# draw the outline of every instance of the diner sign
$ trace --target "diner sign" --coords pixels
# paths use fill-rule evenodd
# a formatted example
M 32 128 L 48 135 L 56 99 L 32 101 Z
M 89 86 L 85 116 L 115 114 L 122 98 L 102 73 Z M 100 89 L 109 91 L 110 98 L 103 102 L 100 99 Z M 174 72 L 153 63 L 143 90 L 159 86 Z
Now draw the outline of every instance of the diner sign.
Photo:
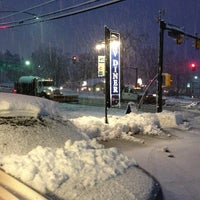
M 119 107 L 120 105 L 120 34 L 115 32 L 111 32 L 110 36 L 110 103 L 112 107 Z

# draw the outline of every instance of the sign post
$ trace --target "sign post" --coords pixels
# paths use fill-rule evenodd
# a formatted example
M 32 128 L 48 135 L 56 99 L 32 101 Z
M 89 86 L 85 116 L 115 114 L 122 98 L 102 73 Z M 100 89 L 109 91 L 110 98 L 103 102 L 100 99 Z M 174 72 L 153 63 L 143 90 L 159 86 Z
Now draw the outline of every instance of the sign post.
M 120 56 L 120 34 L 116 32 L 110 31 L 110 29 L 109 28 L 105 26 L 105 123 L 108 123 L 107 113 L 107 109 L 111 107 L 115 107 L 120 106 Z
M 109 68 L 110 68 L 109 64 L 111 63 L 109 63 L 110 57 L 109 59 L 110 55 L 109 53 L 110 51 L 110 44 L 109 46 L 110 38 L 110 31 L 106 25 L 105 28 L 105 123 L 107 123 L 108 125 L 107 110 L 110 106 L 110 100 L 109 102 L 110 96 L 110 91 L 109 93 L 110 87 L 110 72 Z

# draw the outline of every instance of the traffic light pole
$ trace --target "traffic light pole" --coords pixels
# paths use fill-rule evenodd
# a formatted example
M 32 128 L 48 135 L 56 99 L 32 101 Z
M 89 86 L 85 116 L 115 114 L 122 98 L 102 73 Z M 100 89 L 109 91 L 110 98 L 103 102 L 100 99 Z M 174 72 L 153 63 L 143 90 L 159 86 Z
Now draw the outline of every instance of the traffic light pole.
M 196 36 L 186 33 L 178 27 L 174 25 L 166 23 L 160 18 L 159 19 L 159 49 L 158 62 L 157 77 L 158 75 L 157 81 L 158 79 L 157 90 L 157 112 L 162 112 L 162 89 L 163 75 L 162 77 L 163 69 L 163 53 L 164 35 L 164 31 L 167 30 L 169 34 L 170 32 L 171 34 L 171 36 L 176 38 L 182 35 L 195 39 L 195 45 L 196 49 L 200 49 L 200 38 Z M 182 43 L 177 43 L 180 44 Z
M 164 32 L 166 25 L 164 21 L 162 20 L 160 20 L 159 23 L 159 47 L 158 64 L 157 73 L 158 77 L 157 78 L 158 82 L 157 87 L 157 112 L 162 112 L 162 85 L 163 79 L 162 75 L 163 71 L 163 52 L 164 36 Z

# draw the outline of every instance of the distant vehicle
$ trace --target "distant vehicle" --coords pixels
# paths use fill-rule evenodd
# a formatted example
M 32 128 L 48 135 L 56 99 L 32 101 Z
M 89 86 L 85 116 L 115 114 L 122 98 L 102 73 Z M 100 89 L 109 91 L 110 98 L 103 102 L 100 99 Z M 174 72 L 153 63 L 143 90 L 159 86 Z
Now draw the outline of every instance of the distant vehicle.
M 125 86 L 122 91 L 122 101 L 129 102 L 127 101 L 139 102 L 139 101 L 144 93 L 144 90 L 141 88 L 136 88 L 129 86 Z
M 15 93 L 30 95 L 35 96 L 44 97 L 49 99 L 53 99 L 56 96 L 62 96 L 62 94 L 61 90 L 57 87 L 54 86 L 54 83 L 52 79 L 47 79 L 41 78 L 37 76 L 23 76 L 19 78 L 18 82 L 15 83 L 14 90 Z
M 128 86 L 126 86 L 122 91 L 122 101 L 126 102 L 131 101 L 138 103 L 139 103 L 141 99 L 145 92 L 144 88 L 136 88 Z M 145 97 L 143 97 L 143 104 L 156 104 L 156 94 L 145 94 Z M 165 99 L 162 99 L 162 103 L 164 106 L 165 102 Z
M 0 92 L 2 92 L 11 93 L 13 89 L 14 83 L 13 82 L 10 82 L 6 83 L 0 83 Z
M 62 102 L 78 102 L 78 95 L 68 94 L 70 95 L 63 95 L 62 90 L 54 85 L 54 81 L 51 79 L 47 79 L 36 76 L 23 76 L 19 78 L 19 79 L 15 84 L 13 91 L 15 93 L 16 93 L 35 96 L 42 97 L 55 101 Z

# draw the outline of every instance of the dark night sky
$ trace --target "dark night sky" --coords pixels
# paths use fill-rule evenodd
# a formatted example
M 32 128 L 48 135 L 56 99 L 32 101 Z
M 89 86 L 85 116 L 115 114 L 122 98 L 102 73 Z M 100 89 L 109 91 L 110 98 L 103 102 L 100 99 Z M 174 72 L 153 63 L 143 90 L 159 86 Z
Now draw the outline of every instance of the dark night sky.
M 104 8 L 60 19 L 53 21 L 37 24 L 17 27 L 8 29 L 0 29 L 0 51 L 10 50 L 12 53 L 16 53 L 25 58 L 30 56 L 30 54 L 42 44 L 46 46 L 50 45 L 57 47 L 73 54 L 77 54 L 89 51 L 94 47 L 95 43 L 104 38 L 104 25 L 106 25 L 112 29 L 119 31 L 121 35 L 128 30 L 131 30 L 134 35 L 148 34 L 149 36 L 148 42 L 155 47 L 158 45 L 158 23 L 156 23 L 156 18 L 160 9 L 165 9 L 165 16 L 163 17 L 165 21 L 185 28 L 185 31 L 191 34 L 200 33 L 200 4 L 199 0 L 126 0 L 126 1 Z M 33 6 L 38 3 L 47 2 L 47 0 L 0 0 L 0 11 L 10 10 L 22 10 Z M 30 12 L 39 13 L 44 13 L 45 9 L 60 8 L 65 7 L 67 0 L 57 0 L 52 6 L 36 9 Z M 192 41 L 188 39 L 182 47 L 185 56 L 189 55 L 191 52 L 196 56 L 200 56 L 200 53 L 193 53 L 195 51 L 192 47 Z M 167 36 L 166 38 L 167 48 L 170 48 L 175 51 L 177 47 Z M 17 15 L 10 18 L 0 20 L 1 24 L 3 22 L 16 20 L 18 16 Z M 8 13 L 0 13 L 0 17 L 8 15 Z M 74 2 L 80 2 L 77 0 L 71 0 Z

